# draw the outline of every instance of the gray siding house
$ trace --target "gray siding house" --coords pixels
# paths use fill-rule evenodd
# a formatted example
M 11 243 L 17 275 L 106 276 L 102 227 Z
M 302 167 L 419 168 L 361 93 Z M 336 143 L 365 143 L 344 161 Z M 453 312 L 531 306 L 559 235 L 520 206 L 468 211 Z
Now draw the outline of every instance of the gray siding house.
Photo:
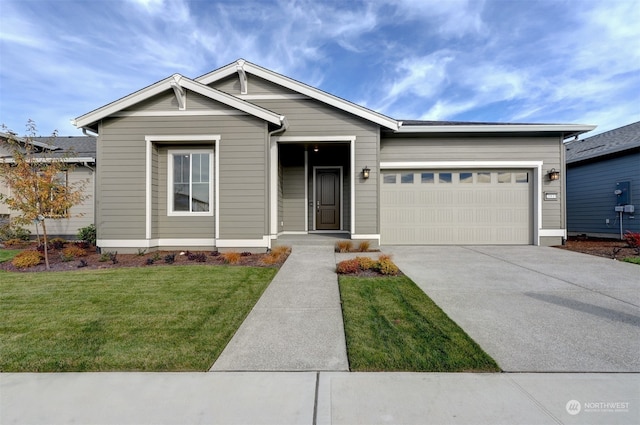
M 346 238 L 382 244 L 559 244 L 566 235 L 564 183 L 564 140 L 595 128 L 588 125 L 558 124 L 524 124 L 399 121 L 246 61 L 240 60 L 195 79 L 174 75 L 75 119 L 75 126 L 97 134 L 96 223 L 100 248 L 121 250 L 152 249 L 268 249 L 281 235 L 320 232 L 343 233 Z M 558 181 L 548 178 L 551 170 L 561 170 Z
M 593 237 L 615 238 L 620 239 L 626 231 L 640 232 L 640 211 L 636 210 L 640 207 L 640 121 L 581 140 L 572 141 L 566 144 L 567 178 L 567 219 L 569 235 L 587 235 Z
M 91 136 L 83 137 L 69 137 L 35 137 L 30 140 L 38 150 L 45 152 L 45 158 L 63 158 L 67 162 L 73 163 L 75 167 L 72 171 L 66 171 L 64 177 L 69 184 L 82 181 L 86 182 L 84 193 L 86 197 L 84 201 L 70 209 L 67 218 L 46 219 L 49 237 L 57 236 L 75 240 L 79 229 L 94 223 L 94 179 L 96 148 L 96 138 Z M 9 134 L 0 133 L 0 161 L 10 161 L 12 152 L 10 147 L 2 142 L 6 141 L 10 136 Z M 5 203 L 0 202 L 0 224 L 10 221 L 12 217 L 18 216 L 19 212 L 10 210 Z M 11 190 L 0 178 L 0 194 L 11 196 Z M 35 235 L 39 231 L 34 224 L 23 227 Z M 12 139 L 20 143 L 25 139 L 11 135 Z

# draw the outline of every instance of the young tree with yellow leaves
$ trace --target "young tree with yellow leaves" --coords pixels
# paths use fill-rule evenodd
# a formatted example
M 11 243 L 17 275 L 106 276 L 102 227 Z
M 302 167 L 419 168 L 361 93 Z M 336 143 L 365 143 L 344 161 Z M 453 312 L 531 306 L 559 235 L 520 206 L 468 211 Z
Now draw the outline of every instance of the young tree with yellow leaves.
M 62 155 L 54 155 L 50 149 L 34 144 L 34 140 L 36 136 L 36 127 L 33 121 L 29 120 L 27 124 L 27 135 L 19 138 L 9 131 L 6 140 L 0 142 L 11 155 L 0 159 L 0 178 L 10 189 L 10 195 L 0 195 L 0 200 L 8 206 L 10 210 L 18 211 L 20 215 L 13 220 L 18 224 L 28 224 L 35 222 L 41 225 L 43 234 L 45 265 L 49 270 L 48 244 L 46 220 L 53 219 L 68 218 L 71 207 L 80 204 L 86 197 L 83 192 L 88 181 L 80 181 L 69 183 L 66 178 L 60 178 L 74 169 L 74 164 L 69 161 L 70 153 Z M 58 135 L 53 133 L 52 140 Z

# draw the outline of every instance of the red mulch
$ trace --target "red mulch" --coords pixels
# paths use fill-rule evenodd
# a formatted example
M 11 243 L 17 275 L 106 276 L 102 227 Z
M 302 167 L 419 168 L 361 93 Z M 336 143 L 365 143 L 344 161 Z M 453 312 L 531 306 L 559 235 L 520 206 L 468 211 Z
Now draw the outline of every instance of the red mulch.
M 615 259 L 619 259 L 636 256 L 640 255 L 636 249 L 629 247 L 626 241 L 610 239 L 590 238 L 585 238 L 571 237 L 566 241 L 566 245 L 561 246 L 557 246 L 557 248 L 569 250 L 598 256 Z
M 279 267 L 286 259 L 286 255 L 282 256 L 281 261 L 275 264 L 266 264 L 261 261 L 268 255 L 261 253 L 241 256 L 239 262 L 234 264 L 226 264 L 222 256 L 212 256 L 210 251 L 157 251 L 146 253 L 142 255 L 134 254 L 116 254 L 116 264 L 110 260 L 104 261 L 103 255 L 95 253 L 95 248 L 91 247 L 87 256 L 77 258 L 71 261 L 63 261 L 60 251 L 56 250 L 49 250 L 50 271 L 64 271 L 119 268 L 126 267 L 161 267 L 175 265 L 230 265 L 264 267 Z M 47 271 L 43 260 L 38 266 L 20 269 L 16 267 L 10 261 L 0 262 L 0 270 L 16 272 L 36 272 Z M 188 259 L 188 253 L 194 254 L 203 253 L 205 261 L 201 262 Z M 165 261 L 165 256 L 175 253 L 175 260 L 171 265 Z M 152 265 L 147 264 L 148 259 L 155 259 Z M 86 262 L 86 266 L 80 267 L 82 261 Z M 33 246 L 27 249 L 35 249 Z M 184 252 L 184 256 L 179 254 Z

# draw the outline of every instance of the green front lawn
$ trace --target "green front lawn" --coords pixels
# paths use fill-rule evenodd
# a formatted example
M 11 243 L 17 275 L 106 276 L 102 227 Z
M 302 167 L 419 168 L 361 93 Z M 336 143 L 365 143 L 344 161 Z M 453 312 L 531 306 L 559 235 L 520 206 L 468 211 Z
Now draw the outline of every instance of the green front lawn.
M 633 264 L 637 264 L 640 265 L 640 257 L 626 257 L 628 258 L 624 258 L 623 261 L 628 262 Z
M 16 250 L 0 249 L 0 263 L 5 261 L 9 261 L 15 257 L 19 252 L 22 252 L 20 250 Z
M 437 372 L 494 372 L 500 370 L 495 361 L 490 357 L 421 290 L 408 277 L 375 277 L 371 278 L 340 276 L 339 281 L 342 301 L 349 362 L 351 371 L 414 371 Z
M 205 371 L 210 368 L 274 276 L 277 270 L 272 268 L 212 266 L 175 266 L 158 268 L 123 268 L 106 270 L 45 273 L 16 273 L 0 272 L 0 294 L 2 317 L 0 324 L 0 372 L 89 371 Z

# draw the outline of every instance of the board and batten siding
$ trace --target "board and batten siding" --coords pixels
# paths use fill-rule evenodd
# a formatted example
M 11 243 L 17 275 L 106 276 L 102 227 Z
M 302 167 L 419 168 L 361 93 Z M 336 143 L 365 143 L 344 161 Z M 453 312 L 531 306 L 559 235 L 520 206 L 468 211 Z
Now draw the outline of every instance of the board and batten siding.
M 567 165 L 567 230 L 572 234 L 586 234 L 592 236 L 620 238 L 620 213 L 613 210 L 618 201 L 617 197 L 614 193 L 617 182 L 631 181 L 631 202 L 635 207 L 635 213 L 623 213 L 622 231 L 640 232 L 640 151 L 623 156 L 592 162 L 586 162 Z
M 161 117 L 135 116 L 106 119 L 101 124 L 97 149 L 99 158 L 97 183 L 100 195 L 97 202 L 98 239 L 145 239 L 146 150 L 145 135 L 220 135 L 220 149 L 216 148 L 214 154 L 220 156 L 219 184 L 220 214 L 220 239 L 260 239 L 266 234 L 267 218 L 265 183 L 268 176 L 266 166 L 266 122 L 248 115 L 178 116 Z M 202 217 L 193 222 L 190 217 L 166 217 L 166 160 L 164 148 L 179 148 L 190 142 L 178 142 L 174 144 L 159 144 L 160 149 L 154 150 L 154 169 L 158 179 L 152 181 L 152 190 L 158 199 L 152 200 L 155 212 L 152 217 L 153 237 L 195 237 L 208 237 L 199 232 Z M 216 217 L 208 217 L 213 223 Z M 159 196 L 165 196 L 164 203 Z
M 562 159 L 563 148 L 560 137 L 444 137 L 414 138 L 390 136 L 382 138 L 380 156 L 382 162 L 453 161 L 543 161 L 543 174 L 554 168 L 558 170 L 563 170 Z M 562 184 L 562 178 L 557 181 L 549 181 L 544 174 L 542 178 L 542 192 L 553 192 L 558 194 L 559 201 L 542 201 L 542 218 L 541 229 L 565 229 L 565 220 Z

